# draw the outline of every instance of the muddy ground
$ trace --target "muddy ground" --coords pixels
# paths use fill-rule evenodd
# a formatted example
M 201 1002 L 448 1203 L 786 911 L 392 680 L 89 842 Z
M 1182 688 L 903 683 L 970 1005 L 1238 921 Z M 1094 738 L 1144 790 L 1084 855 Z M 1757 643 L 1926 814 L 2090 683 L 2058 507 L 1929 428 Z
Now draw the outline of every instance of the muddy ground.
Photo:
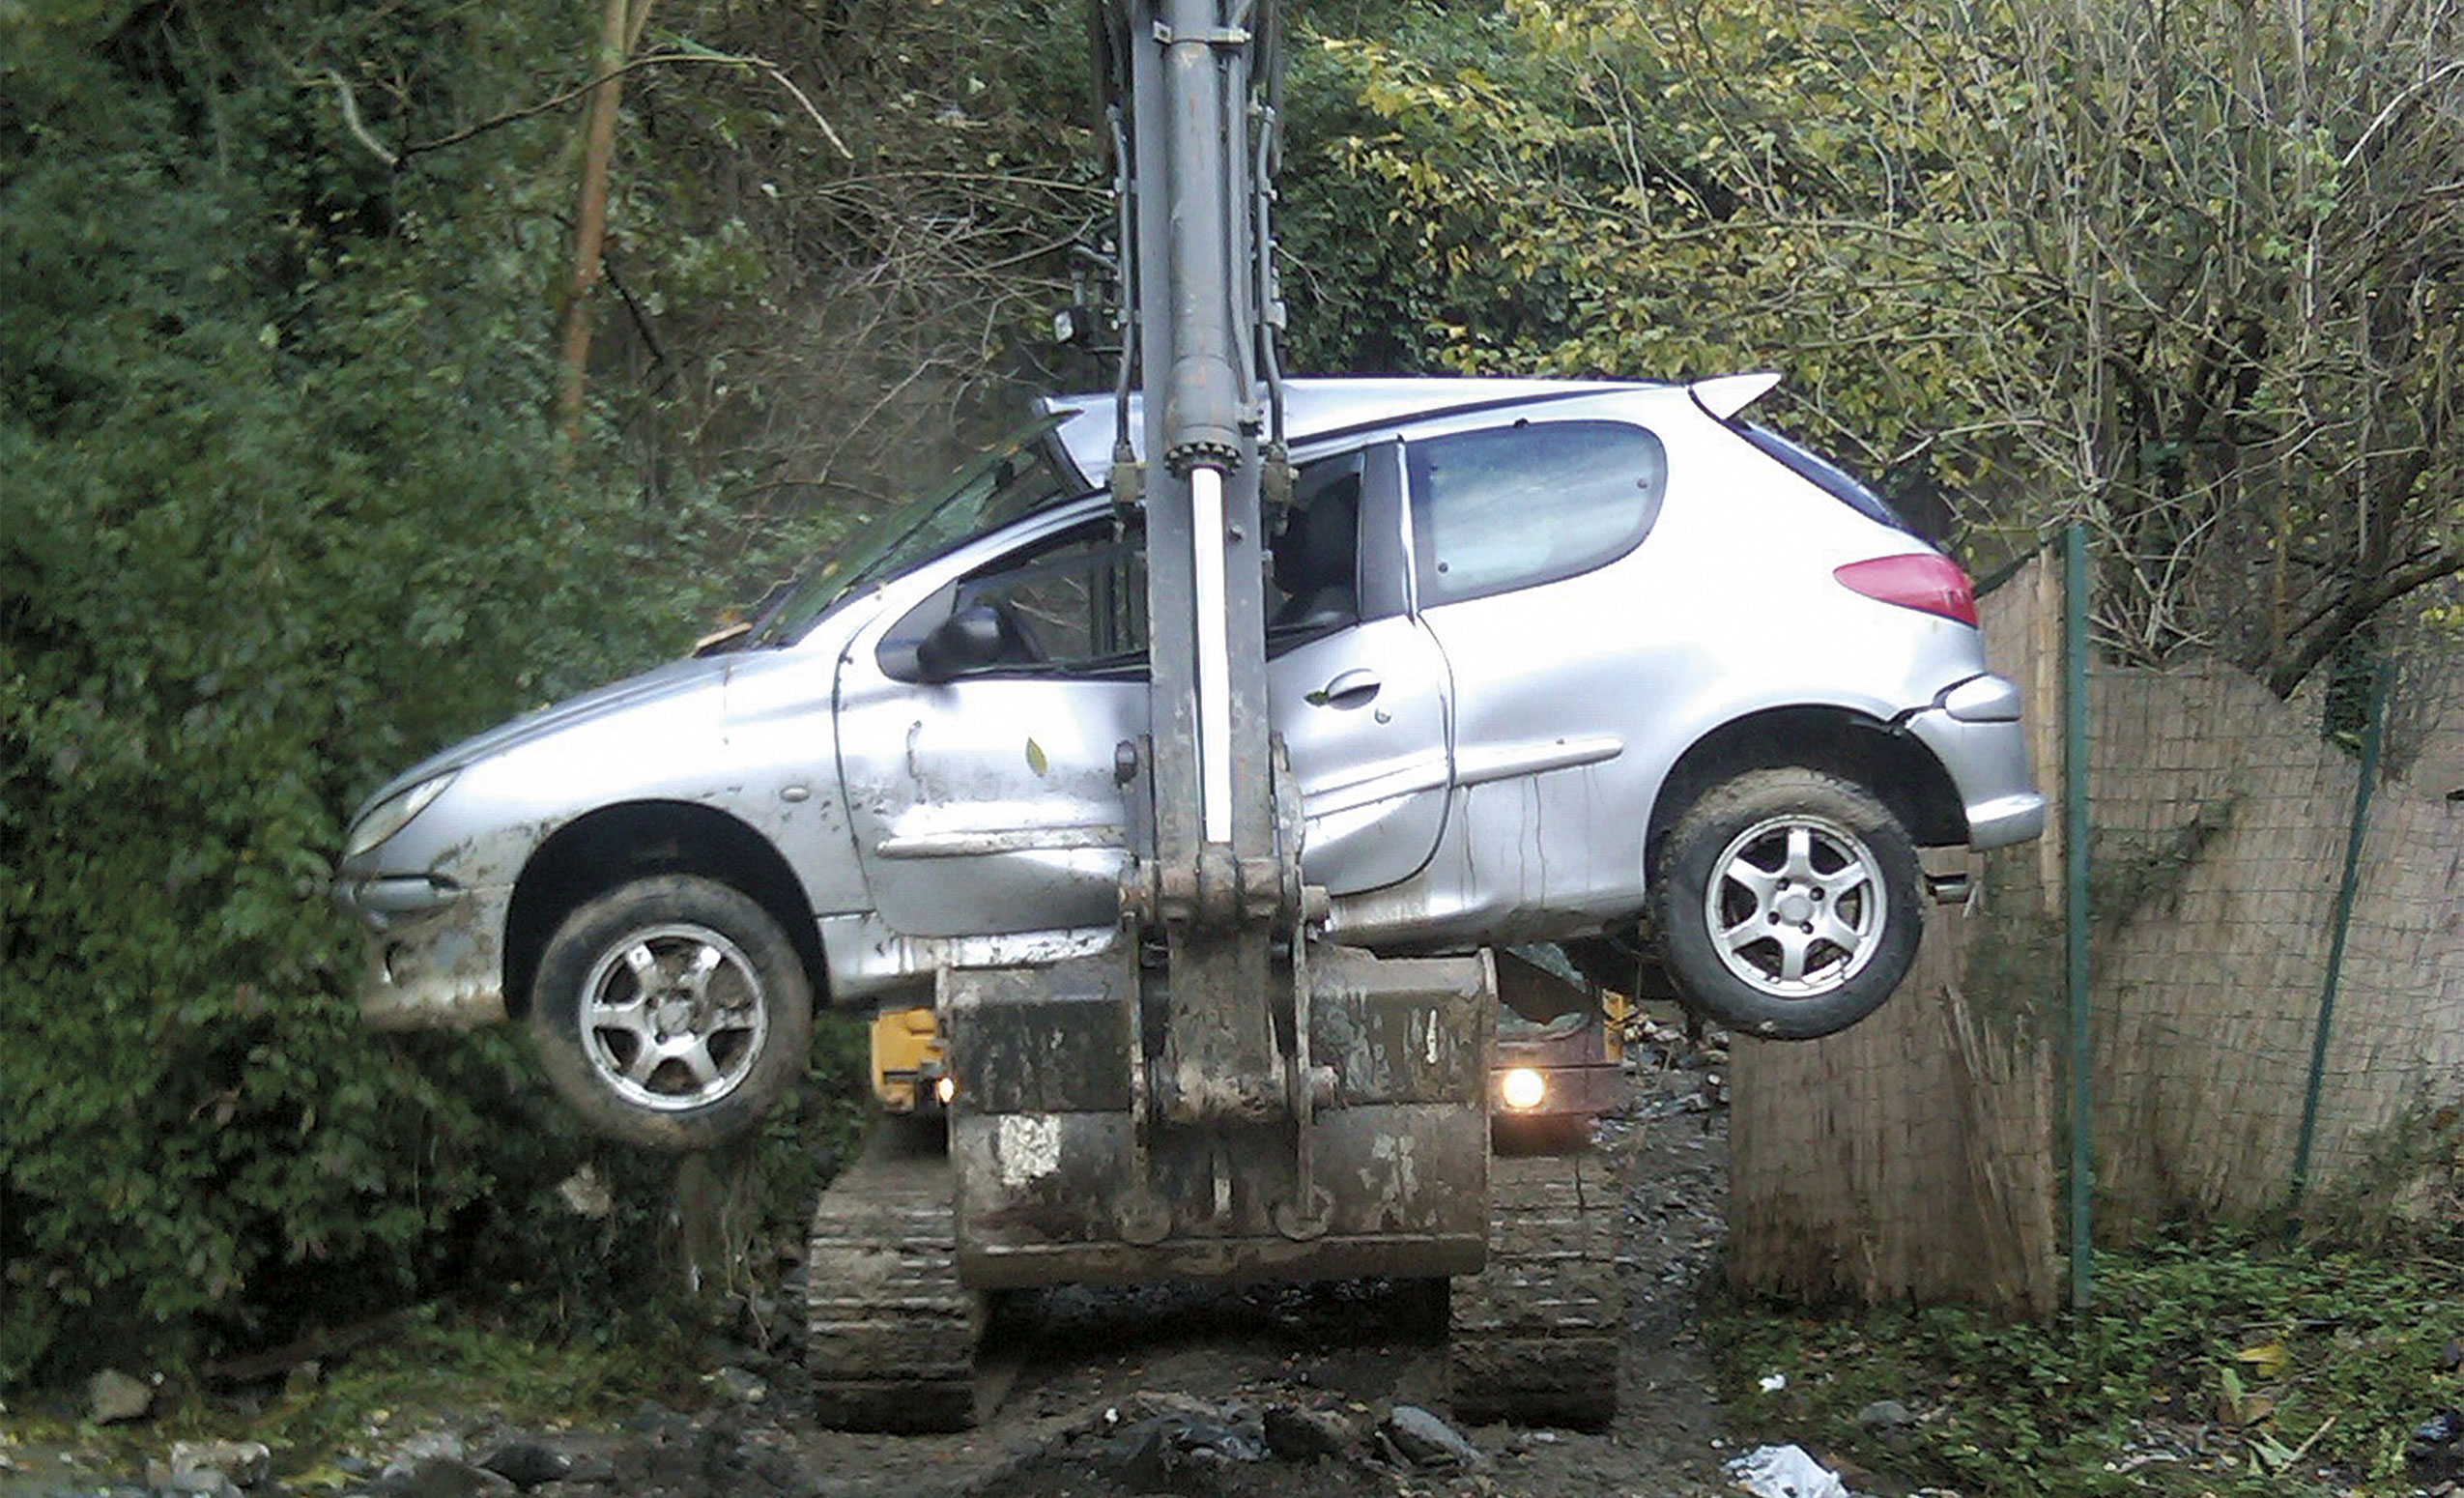
M 1618 1424 L 1605 1433 L 1480 1426 L 1456 1432 L 1477 1450 L 1447 1460 L 1386 1430 L 1398 1405 L 1447 1413 L 1442 1311 L 1424 1286 L 1377 1282 L 1240 1288 L 1189 1286 L 1038 1292 L 1004 1303 L 987 1346 L 1011 1382 L 993 1417 L 963 1436 L 853 1435 L 816 1427 L 792 1335 L 764 1349 L 723 1345 L 709 1353 L 707 1406 L 685 1412 L 647 1406 L 611 1429 L 508 1429 L 475 1415 L 461 1427 L 394 1432 L 310 1479 L 281 1454 L 230 1487 L 170 1470 L 46 1481 L 25 1461 L 0 1469 L 0 1492 L 97 1494 L 346 1492 L 458 1498 L 462 1495 L 865 1498 L 967 1495 L 971 1498 L 1126 1498 L 1130 1495 L 1546 1495 L 1550 1498 L 1682 1498 L 1737 1491 L 1721 1474 L 1741 1433 L 1723 1429 L 1696 1310 L 1722 1238 L 1728 1122 L 1717 1075 L 1724 1058 L 1654 1026 L 1657 1043 L 1636 1047 L 1632 1102 L 1600 1125 L 1600 1146 L 1623 1186 L 1627 1334 Z

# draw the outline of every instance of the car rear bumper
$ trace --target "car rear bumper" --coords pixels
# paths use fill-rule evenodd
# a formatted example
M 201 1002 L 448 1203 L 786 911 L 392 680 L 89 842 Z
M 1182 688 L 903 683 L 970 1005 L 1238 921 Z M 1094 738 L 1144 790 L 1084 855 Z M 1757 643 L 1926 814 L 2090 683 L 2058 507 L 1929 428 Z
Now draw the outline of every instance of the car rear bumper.
M 1933 706 L 1907 716 L 1903 727 L 1926 745 L 1948 773 L 1958 792 L 1967 821 L 1969 846 L 1980 850 L 2028 841 L 2043 832 L 2047 808 L 2031 770 L 2016 688 L 2002 677 L 1987 676 L 1971 678 L 1940 693 Z
M 358 993 L 362 1021 L 374 1029 L 468 1028 L 506 1018 L 501 939 L 510 889 L 459 887 L 421 878 L 372 878 L 336 883 L 336 903 L 359 917 L 368 935 L 368 959 Z

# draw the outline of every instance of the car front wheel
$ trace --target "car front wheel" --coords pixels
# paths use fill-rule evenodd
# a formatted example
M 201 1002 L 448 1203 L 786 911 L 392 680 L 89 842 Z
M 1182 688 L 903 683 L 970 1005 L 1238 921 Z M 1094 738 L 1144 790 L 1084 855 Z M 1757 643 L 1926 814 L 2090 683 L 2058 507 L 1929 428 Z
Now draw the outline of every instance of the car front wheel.
M 729 884 L 694 876 L 663 876 L 631 881 L 580 907 L 559 927 L 542 956 L 529 1013 L 544 1069 L 559 1096 L 598 1132 L 629 1143 L 665 1150 L 703 1149 L 742 1133 L 793 1085 L 810 1051 L 813 1000 L 803 965 L 790 940 L 761 905 Z
M 1881 803 L 1861 786 L 1803 767 L 1745 772 L 1706 792 L 1679 817 L 1664 843 L 1652 896 L 1654 924 L 1668 967 L 1684 998 L 1710 1017 L 1743 1033 L 1777 1039 L 1811 1039 L 1842 1030 L 1876 1010 L 1897 988 L 1914 960 L 1921 936 L 1921 868 L 1909 834 Z

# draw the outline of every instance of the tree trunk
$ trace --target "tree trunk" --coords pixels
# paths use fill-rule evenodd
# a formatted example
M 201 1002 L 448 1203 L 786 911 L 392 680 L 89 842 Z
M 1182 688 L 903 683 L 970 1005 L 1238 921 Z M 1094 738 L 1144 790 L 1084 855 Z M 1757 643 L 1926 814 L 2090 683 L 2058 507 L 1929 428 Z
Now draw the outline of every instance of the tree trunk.
M 587 107 L 583 164 L 576 212 L 572 269 L 563 299 L 559 419 L 569 451 L 580 443 L 592 328 L 589 300 L 600 275 L 606 230 L 608 187 L 616 117 L 620 101 L 619 72 L 647 20 L 653 0 L 603 0 L 602 29 L 593 55 L 591 74 L 601 79 L 590 91 Z

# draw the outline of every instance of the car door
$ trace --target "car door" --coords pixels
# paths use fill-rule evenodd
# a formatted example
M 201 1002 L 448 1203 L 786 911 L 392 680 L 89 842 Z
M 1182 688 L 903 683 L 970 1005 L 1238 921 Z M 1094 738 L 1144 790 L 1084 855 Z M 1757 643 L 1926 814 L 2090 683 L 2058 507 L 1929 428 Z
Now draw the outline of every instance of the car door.
M 1036 535 L 945 587 L 859 642 L 841 671 L 838 711 L 843 789 L 874 908 L 892 930 L 915 937 L 988 935 L 1110 925 L 1117 917 L 1117 881 L 1128 848 L 1128 815 L 1115 772 L 1118 746 L 1148 731 L 1143 536 L 1101 510 Z M 1269 706 L 1303 795 L 1304 876 L 1341 895 L 1405 879 L 1428 861 L 1444 825 L 1448 773 L 1446 663 L 1433 636 L 1406 609 L 1402 448 L 1394 442 L 1304 466 L 1280 537 L 1270 622 Z M 986 657 L 944 672 L 929 666 L 933 631 L 974 611 Z
M 1445 825 L 1449 770 L 1447 661 L 1429 628 L 1408 611 L 1401 443 L 1390 442 L 1304 466 L 1275 547 L 1275 599 L 1268 625 L 1270 710 L 1303 795 L 1304 878 L 1339 896 L 1378 888 L 1414 876 L 1432 855 Z
M 1665 447 L 1650 430 L 1619 419 L 1551 418 L 1446 430 L 1409 443 L 1410 528 L 1417 606 L 1445 654 L 1452 681 L 1454 807 L 1466 867 L 1483 887 L 1463 893 L 1463 906 L 1500 917 L 1493 929 L 1508 931 L 1523 913 L 1585 907 L 1640 889 L 1640 789 L 1615 764 L 1650 713 L 1651 670 L 1639 669 L 1683 643 L 1653 639 L 1647 618 L 1656 601 L 1637 592 L 1638 577 L 1619 563 L 1643 543 L 1658 515 L 1668 480 Z
M 1147 732 L 1143 563 L 1138 540 L 1100 510 L 1069 523 L 1033 529 L 1029 540 L 950 583 L 858 640 L 841 668 L 837 710 L 843 789 L 873 907 L 891 930 L 910 936 L 959 936 L 1107 926 L 1118 920 L 1117 888 L 1129 843 L 1123 795 L 1115 777 L 1116 747 Z

